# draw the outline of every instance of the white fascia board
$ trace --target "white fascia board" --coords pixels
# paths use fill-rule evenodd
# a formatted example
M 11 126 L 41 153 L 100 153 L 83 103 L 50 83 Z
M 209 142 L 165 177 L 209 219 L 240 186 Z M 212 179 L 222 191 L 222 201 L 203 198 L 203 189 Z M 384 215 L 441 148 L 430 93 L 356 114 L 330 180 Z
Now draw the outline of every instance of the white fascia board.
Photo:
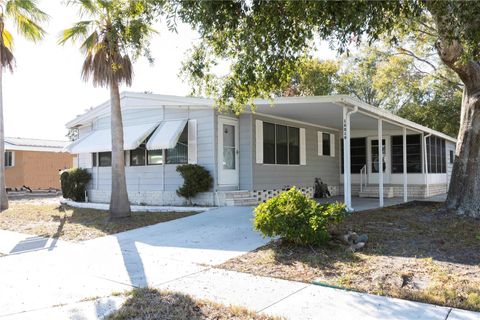
M 149 94 L 130 92 L 122 92 L 120 95 L 120 99 L 123 103 L 122 110 L 139 109 L 150 109 L 161 108 L 165 106 L 169 106 L 179 108 L 197 108 L 202 109 L 209 108 L 213 108 L 214 104 L 213 100 L 209 99 L 190 97 L 173 96 L 169 95 Z M 77 117 L 66 124 L 66 128 L 71 128 L 86 124 L 100 117 L 110 115 L 110 100 L 108 100 L 96 107 Z M 159 104 L 152 106 L 142 106 L 132 105 L 128 103 L 128 99 L 135 99 L 155 101 Z
M 343 96 L 340 102 L 348 105 L 357 106 L 362 109 L 368 112 L 388 120 L 392 121 L 400 126 L 405 126 L 413 128 L 423 132 L 429 133 L 455 143 L 457 142 L 457 140 L 445 134 L 440 132 L 421 125 L 416 123 L 393 114 L 391 112 L 375 107 L 374 107 L 359 100 L 348 96 Z

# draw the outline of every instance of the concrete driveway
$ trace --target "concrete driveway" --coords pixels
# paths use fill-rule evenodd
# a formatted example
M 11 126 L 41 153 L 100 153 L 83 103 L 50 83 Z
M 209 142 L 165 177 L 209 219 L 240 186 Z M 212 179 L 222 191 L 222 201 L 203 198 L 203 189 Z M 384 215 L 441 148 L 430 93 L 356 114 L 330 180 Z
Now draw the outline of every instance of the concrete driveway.
M 252 230 L 252 209 L 248 207 L 229 207 L 216 209 L 193 216 L 76 244 L 69 243 L 44 250 L 15 254 L 0 258 L 0 319 L 16 320 L 35 319 L 97 319 L 120 307 L 126 298 L 115 294 L 137 287 L 148 286 L 175 291 L 229 305 L 239 305 L 258 312 L 284 316 L 288 319 L 312 319 L 355 320 L 359 319 L 438 320 L 480 319 L 480 314 L 397 299 L 316 286 L 310 284 L 258 276 L 213 268 L 217 264 L 266 244 L 268 241 Z
M 157 286 L 188 275 L 194 274 L 263 245 L 269 241 L 252 230 L 252 209 L 247 207 L 214 209 L 197 215 L 129 231 L 68 246 L 61 246 L 50 251 L 46 250 L 8 256 L 0 258 L 0 317 L 79 301 L 96 297 L 108 296 L 113 292 L 120 292 L 141 286 Z

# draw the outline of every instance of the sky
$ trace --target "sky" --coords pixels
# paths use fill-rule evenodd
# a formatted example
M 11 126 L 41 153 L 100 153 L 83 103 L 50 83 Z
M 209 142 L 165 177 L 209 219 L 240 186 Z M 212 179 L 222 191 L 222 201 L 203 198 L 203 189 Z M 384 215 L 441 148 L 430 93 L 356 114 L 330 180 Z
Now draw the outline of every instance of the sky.
M 108 88 L 94 88 L 91 82 L 84 82 L 81 78 L 81 67 L 84 59 L 76 44 L 68 43 L 62 47 L 57 44 L 59 33 L 79 19 L 75 7 L 66 7 L 61 0 L 43 0 L 39 2 L 40 8 L 51 16 L 45 28 L 48 33 L 45 39 L 37 43 L 26 41 L 14 33 L 14 53 L 16 60 L 16 67 L 13 74 L 6 72 L 3 78 L 3 89 L 5 132 L 5 137 L 18 137 L 65 140 L 67 131 L 65 124 L 77 115 L 84 113 L 86 109 L 99 105 L 110 98 Z M 198 34 L 186 25 L 179 25 L 177 33 L 172 33 L 160 25 L 156 29 L 160 32 L 151 41 L 151 51 L 155 60 L 153 66 L 144 59 L 135 62 L 133 84 L 131 88 L 122 87 L 121 90 L 141 92 L 147 91 L 161 94 L 186 95 L 190 93 L 190 87 L 177 76 L 187 50 L 199 39 Z M 332 56 L 325 44 L 321 46 L 327 57 Z M 7 28 L 14 29 L 7 24 Z

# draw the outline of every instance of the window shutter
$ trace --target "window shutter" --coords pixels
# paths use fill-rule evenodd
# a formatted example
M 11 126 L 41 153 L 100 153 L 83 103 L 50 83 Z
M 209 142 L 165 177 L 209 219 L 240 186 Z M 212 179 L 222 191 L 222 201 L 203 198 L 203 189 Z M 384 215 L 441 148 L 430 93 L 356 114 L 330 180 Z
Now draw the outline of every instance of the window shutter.
M 323 155 L 323 133 L 319 131 L 317 132 L 318 146 L 318 155 L 321 156 Z
M 335 157 L 335 136 L 334 134 L 330 134 L 330 153 L 332 157 Z
M 89 169 L 93 167 L 93 162 L 92 153 L 81 153 L 83 154 L 79 154 L 78 156 L 84 159 L 84 168 L 88 168 Z
M 259 164 L 263 164 L 263 121 L 259 120 L 256 120 L 256 163 Z
M 197 164 L 197 120 L 193 119 L 188 121 L 187 126 L 188 124 L 188 163 L 191 164 Z
M 305 130 L 304 128 L 300 128 L 300 165 L 306 165 L 306 139 Z

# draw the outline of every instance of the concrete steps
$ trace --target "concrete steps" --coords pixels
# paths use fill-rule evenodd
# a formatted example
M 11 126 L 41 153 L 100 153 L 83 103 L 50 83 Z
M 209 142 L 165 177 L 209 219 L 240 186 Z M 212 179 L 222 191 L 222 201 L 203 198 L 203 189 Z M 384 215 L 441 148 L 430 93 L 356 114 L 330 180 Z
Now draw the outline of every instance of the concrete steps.
M 225 197 L 225 204 L 228 206 L 255 206 L 258 204 L 258 200 L 254 197 L 252 195 L 250 191 L 246 190 L 239 190 L 237 191 L 230 191 L 226 192 Z
M 379 196 L 379 187 L 377 186 L 367 186 L 366 188 L 365 186 L 361 192 L 359 192 L 359 197 L 362 198 L 378 198 Z M 393 198 L 394 196 L 394 188 L 390 186 L 384 186 L 383 189 L 384 194 L 384 198 Z

